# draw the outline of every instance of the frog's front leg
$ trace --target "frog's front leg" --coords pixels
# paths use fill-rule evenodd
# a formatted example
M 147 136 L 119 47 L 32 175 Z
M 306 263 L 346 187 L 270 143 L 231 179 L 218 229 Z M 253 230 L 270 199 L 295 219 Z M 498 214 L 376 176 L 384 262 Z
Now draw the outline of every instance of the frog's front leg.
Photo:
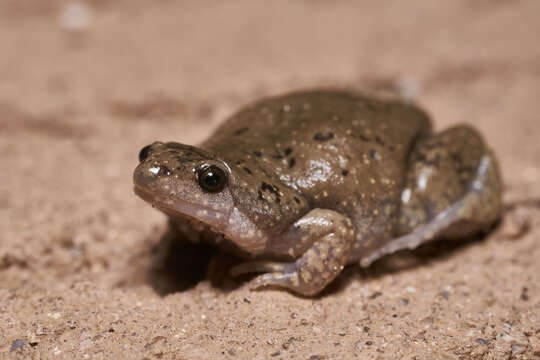
M 355 232 L 350 219 L 334 211 L 325 209 L 314 209 L 294 223 L 280 238 L 279 242 L 283 244 L 290 244 L 288 254 L 296 258 L 295 262 L 283 263 L 264 261 L 258 261 L 243 263 L 232 269 L 233 275 L 255 272 L 269 272 L 255 278 L 250 285 L 253 290 L 265 286 L 275 286 L 289 289 L 297 293 L 307 296 L 311 296 L 318 293 L 340 273 L 347 262 L 349 254 L 355 239 Z M 298 256 L 294 253 L 298 251 L 302 255 Z

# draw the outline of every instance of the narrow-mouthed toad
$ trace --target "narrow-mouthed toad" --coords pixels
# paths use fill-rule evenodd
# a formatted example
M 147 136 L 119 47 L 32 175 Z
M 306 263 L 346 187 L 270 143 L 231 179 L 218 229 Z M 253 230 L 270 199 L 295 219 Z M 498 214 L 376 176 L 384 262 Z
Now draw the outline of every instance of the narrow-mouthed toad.
M 134 173 L 135 193 L 169 216 L 172 226 L 184 227 L 187 219 L 214 235 L 203 237 L 224 250 L 247 261 L 232 269 L 234 274 L 261 272 L 250 284 L 254 288 L 271 285 L 289 289 L 304 295 L 316 295 L 340 273 L 346 264 L 357 263 L 365 267 L 382 256 L 406 248 L 411 249 L 435 238 L 465 236 L 486 228 L 501 215 L 501 182 L 496 160 L 477 132 L 469 126 L 456 126 L 433 135 L 429 117 L 415 106 L 394 100 L 383 100 L 345 91 L 321 91 L 298 92 L 264 99 L 246 107 L 228 119 L 204 142 L 197 147 L 171 142 L 156 142 L 143 148 L 139 154 L 140 162 Z

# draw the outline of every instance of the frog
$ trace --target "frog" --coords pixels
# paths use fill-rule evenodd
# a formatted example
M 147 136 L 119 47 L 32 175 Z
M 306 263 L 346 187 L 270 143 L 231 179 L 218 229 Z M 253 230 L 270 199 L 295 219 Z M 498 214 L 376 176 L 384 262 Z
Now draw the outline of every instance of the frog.
M 264 98 L 247 105 L 229 117 L 204 141 L 196 146 L 170 141 L 156 141 L 142 148 L 133 176 L 135 194 L 168 216 L 171 230 L 191 233 L 191 241 L 204 241 L 241 261 L 230 270 L 233 275 L 254 274 L 248 285 L 250 289 L 277 288 L 303 296 L 316 296 L 340 274 L 346 265 L 355 264 L 365 268 L 382 257 L 401 250 L 412 249 L 432 240 L 467 237 L 490 228 L 501 216 L 502 182 L 497 159 L 478 131 L 470 125 L 459 124 L 435 133 L 430 116 L 416 104 L 401 99 L 380 97 L 354 90 L 316 89 L 296 91 Z

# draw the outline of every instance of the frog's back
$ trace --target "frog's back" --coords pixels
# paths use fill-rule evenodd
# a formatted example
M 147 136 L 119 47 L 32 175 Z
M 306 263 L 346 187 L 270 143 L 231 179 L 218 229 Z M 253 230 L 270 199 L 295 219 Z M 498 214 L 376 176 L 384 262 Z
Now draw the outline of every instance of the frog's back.
M 311 91 L 294 93 L 283 96 L 264 99 L 241 110 L 224 123 L 202 146 L 212 150 L 230 164 L 243 170 L 257 168 L 297 191 L 306 198 L 312 208 L 328 208 L 347 215 L 356 222 L 358 230 L 368 229 L 378 236 L 384 232 L 388 232 L 391 222 L 387 220 L 395 215 L 404 180 L 409 149 L 416 139 L 430 132 L 430 119 L 417 107 L 397 101 L 381 100 L 346 91 Z

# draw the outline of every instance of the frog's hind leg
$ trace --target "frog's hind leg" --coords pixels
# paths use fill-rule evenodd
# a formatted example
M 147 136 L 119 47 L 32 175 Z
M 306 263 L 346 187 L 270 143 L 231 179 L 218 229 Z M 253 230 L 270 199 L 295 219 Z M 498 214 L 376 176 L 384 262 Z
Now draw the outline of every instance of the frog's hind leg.
M 364 257 L 360 261 L 361 266 L 366 267 L 382 256 L 404 249 L 414 249 L 423 243 L 436 238 L 451 238 L 467 236 L 487 228 L 501 215 L 501 181 L 496 160 L 491 152 L 487 149 L 478 133 L 468 126 L 457 126 L 420 142 L 411 152 L 405 190 L 402 194 L 397 237 L 391 240 L 382 247 Z

